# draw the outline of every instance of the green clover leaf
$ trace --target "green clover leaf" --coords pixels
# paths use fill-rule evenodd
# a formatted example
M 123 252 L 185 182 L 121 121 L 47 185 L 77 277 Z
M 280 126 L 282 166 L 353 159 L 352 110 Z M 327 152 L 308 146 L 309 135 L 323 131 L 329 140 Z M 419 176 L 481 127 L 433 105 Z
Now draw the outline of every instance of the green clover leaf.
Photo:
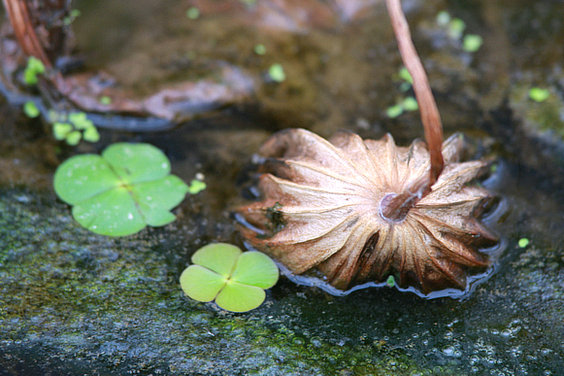
M 111 236 L 124 236 L 134 234 L 147 226 L 162 226 L 174 221 L 175 217 L 170 211 L 183 200 L 188 188 L 184 182 L 174 175 L 170 175 L 170 164 L 166 156 L 158 149 L 148 144 L 117 143 L 106 148 L 101 156 L 92 154 L 73 156 L 57 168 L 54 179 L 54 190 L 60 198 L 73 206 L 72 213 L 77 222 L 94 233 Z
M 180 276 L 180 283 L 184 292 L 193 299 L 204 302 L 214 301 L 218 306 L 226 310 L 234 312 L 245 312 L 256 308 L 262 304 L 265 298 L 264 290 L 273 286 L 278 281 L 278 268 L 270 258 L 264 254 L 256 251 L 242 252 L 238 247 L 225 243 L 214 243 L 203 247 L 196 251 L 192 257 L 192 265 L 186 268 Z

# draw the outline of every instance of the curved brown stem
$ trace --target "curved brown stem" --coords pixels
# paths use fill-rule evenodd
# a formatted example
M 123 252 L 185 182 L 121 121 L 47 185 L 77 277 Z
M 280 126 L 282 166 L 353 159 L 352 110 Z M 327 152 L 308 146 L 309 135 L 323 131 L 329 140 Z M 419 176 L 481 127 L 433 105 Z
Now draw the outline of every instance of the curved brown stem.
M 34 29 L 27 5 L 26 0 L 3 0 L 3 2 L 7 12 L 17 40 L 23 51 L 26 55 L 38 58 L 48 68 L 53 67 Z
M 419 107 L 430 156 L 430 173 L 414 182 L 403 192 L 385 197 L 380 204 L 381 215 L 389 221 L 396 222 L 403 220 L 409 210 L 423 197 L 431 191 L 431 186 L 436 182 L 444 167 L 444 162 L 442 154 L 442 145 L 443 137 L 441 119 L 424 68 L 413 44 L 408 25 L 399 0 L 386 0 L 387 8 L 397 41 L 399 50 L 404 64 L 411 75 L 413 80 L 413 87 Z
M 426 140 L 430 154 L 430 167 L 429 188 L 435 183 L 443 169 L 444 163 L 441 151 L 443 138 L 442 125 L 439 112 L 430 87 L 424 68 L 413 44 L 407 22 L 401 6 L 400 0 L 386 0 L 387 7 L 398 45 L 403 62 L 413 79 L 413 87 L 420 110 Z

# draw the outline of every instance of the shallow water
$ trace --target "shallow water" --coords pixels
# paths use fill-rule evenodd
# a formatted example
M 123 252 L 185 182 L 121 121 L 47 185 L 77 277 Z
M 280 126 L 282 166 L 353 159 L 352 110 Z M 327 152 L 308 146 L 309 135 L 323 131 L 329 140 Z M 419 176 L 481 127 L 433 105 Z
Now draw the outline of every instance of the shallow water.
M 434 374 L 557 375 L 564 367 L 562 341 L 564 206 L 564 75 L 563 70 L 564 10 L 560 1 L 404 1 L 416 44 L 429 73 L 447 134 L 457 131 L 465 133 L 470 158 L 494 158 L 497 168 L 485 184 L 502 198 L 503 213 L 492 225 L 506 243 L 493 274 L 463 301 L 448 299 L 427 300 L 389 288 L 369 288 L 336 298 L 318 288 L 298 285 L 284 278 L 269 292 L 264 306 L 244 315 L 219 311 L 211 304 L 194 303 L 182 295 L 176 281 L 193 251 L 212 240 L 241 243 L 232 209 L 245 201 L 253 175 L 252 157 L 262 142 L 276 130 L 288 127 L 306 127 L 326 137 L 343 128 L 367 137 L 378 138 L 388 131 L 403 146 L 423 134 L 416 111 L 389 120 L 384 111 L 404 95 L 395 76 L 401 64 L 382 3 L 378 1 L 348 23 L 323 1 L 302 2 L 317 15 L 309 23 L 264 21 L 269 13 L 252 13 L 235 0 L 232 7 L 203 6 L 198 20 L 186 19 L 187 2 L 144 0 L 131 8 L 126 2 L 82 0 L 75 3 L 82 13 L 75 26 L 77 41 L 89 69 L 105 69 L 136 97 L 177 82 L 214 75 L 208 64 L 222 61 L 244 69 L 254 79 L 254 94 L 243 101 L 202 115 L 167 132 L 139 133 L 104 130 L 101 143 L 71 149 L 55 143 L 40 122 L 26 120 L 18 110 L 2 103 L 0 154 L 0 375 L 28 374 L 187 374 L 196 370 L 202 374 L 345 374 Z M 55 199 L 50 185 L 55 166 L 71 154 L 102 150 L 105 145 L 118 141 L 144 141 L 161 148 L 173 162 L 173 173 L 188 181 L 203 172 L 208 189 L 196 196 L 189 196 L 176 211 L 179 220 L 163 229 L 148 229 L 133 237 L 112 239 L 90 234 L 73 222 L 68 207 Z M 485 42 L 477 53 L 467 53 L 436 24 L 435 17 L 443 9 L 466 22 L 466 33 L 481 34 Z M 531 86 L 547 87 L 552 94 L 545 104 L 529 101 L 526 94 Z M 275 62 L 283 65 L 287 79 L 279 84 L 268 81 L 267 70 Z M 259 42 L 266 47 L 266 55 L 257 55 L 252 50 Z M 532 241 L 523 249 L 516 243 L 523 236 Z

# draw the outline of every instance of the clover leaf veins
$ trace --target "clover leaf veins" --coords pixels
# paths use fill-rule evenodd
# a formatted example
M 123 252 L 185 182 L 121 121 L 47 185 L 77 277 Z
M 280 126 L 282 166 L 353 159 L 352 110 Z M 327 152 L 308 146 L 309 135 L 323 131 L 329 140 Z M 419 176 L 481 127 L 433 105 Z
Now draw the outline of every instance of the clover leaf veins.
M 59 166 L 54 176 L 54 188 L 59 198 L 73 206 L 72 213 L 74 218 L 84 227 L 97 234 L 113 236 L 123 236 L 136 233 L 146 226 L 162 226 L 174 221 L 175 217 L 170 211 L 183 200 L 189 188 L 180 178 L 170 174 L 170 163 L 166 156 L 157 148 L 148 144 L 117 143 L 106 148 L 101 155 L 87 154 L 72 157 Z
M 214 301 L 220 307 L 231 312 L 245 312 L 256 308 L 262 304 L 265 298 L 264 290 L 273 286 L 278 281 L 278 269 L 274 262 L 266 255 L 257 251 L 242 252 L 238 247 L 224 243 L 214 243 L 203 247 L 196 251 L 192 257 L 193 264 L 184 270 L 180 277 L 180 283 L 184 292 L 193 299 L 204 302 Z

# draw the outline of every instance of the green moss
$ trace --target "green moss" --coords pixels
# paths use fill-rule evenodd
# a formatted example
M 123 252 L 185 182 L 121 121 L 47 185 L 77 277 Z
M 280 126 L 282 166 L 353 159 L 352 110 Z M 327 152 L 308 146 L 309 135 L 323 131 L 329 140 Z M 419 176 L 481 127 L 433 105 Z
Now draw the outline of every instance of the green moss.
M 49 198 L 42 203 L 34 196 L 33 203 L 16 201 L 19 196 L 25 202 L 30 198 L 24 193 L 3 191 L 0 210 L 12 216 L 0 218 L 0 278 L 3 282 L 0 286 L 0 335 L 13 351 L 40 351 L 31 345 L 33 338 L 40 338 L 44 343 L 41 353 L 65 353 L 72 357 L 86 357 L 89 363 L 107 366 L 114 373 L 125 367 L 147 370 L 140 365 L 157 358 L 165 363 L 168 371 L 182 373 L 196 369 L 214 374 L 259 373 L 287 374 L 293 372 L 307 375 L 332 374 L 343 372 L 355 374 L 407 375 L 417 372 L 424 374 L 406 354 L 375 343 L 343 345 L 330 338 L 314 337 L 300 329 L 271 321 L 261 308 L 254 315 L 239 315 L 216 311 L 211 304 L 196 303 L 185 297 L 178 286 L 176 269 L 167 266 L 166 254 L 159 252 L 159 240 L 145 231 L 139 236 L 125 239 L 115 239 L 91 234 L 74 223 L 66 207 Z M 17 343 L 25 345 L 18 349 Z
M 537 100 L 531 100 L 531 87 L 525 83 L 513 86 L 510 96 L 510 103 L 511 107 L 516 113 L 517 117 L 522 119 L 527 130 L 533 133 L 540 134 L 548 132 L 559 137 L 560 139 L 564 139 L 564 121 L 561 116 L 564 110 L 564 100 L 558 95 L 552 92 L 552 89 L 543 89 L 541 93 L 537 93 L 533 90 L 533 96 Z
M 178 283 L 180 272 L 188 262 L 192 243 L 211 236 L 205 232 L 190 232 L 169 226 L 158 229 L 147 229 L 130 238 L 108 238 L 90 233 L 72 220 L 68 207 L 55 199 L 53 194 L 40 195 L 19 190 L 3 190 L 0 195 L 0 227 L 0 368 L 15 365 L 27 372 L 35 365 L 59 374 L 92 374 L 98 369 L 103 374 L 188 374 L 196 368 L 201 374 L 220 375 L 242 374 L 359 375 L 459 375 L 468 373 L 471 366 L 486 374 L 494 361 L 497 369 L 512 369 L 514 362 L 534 357 L 526 366 L 531 373 L 559 368 L 555 357 L 541 355 L 545 349 L 556 346 L 561 340 L 557 334 L 545 333 L 540 340 L 537 333 L 545 327 L 561 328 L 560 304 L 562 293 L 558 276 L 559 252 L 549 254 L 533 247 L 527 247 L 506 276 L 501 273 L 466 302 L 447 300 L 431 302 L 390 289 L 374 289 L 359 291 L 345 297 L 331 297 L 315 289 L 297 286 L 284 279 L 268 292 L 265 304 L 250 313 L 236 314 L 219 310 L 212 304 L 195 302 L 184 296 Z M 186 213 L 182 229 L 195 229 L 200 221 L 195 213 Z M 519 333 L 513 337 L 496 339 L 492 333 Z M 538 309 L 543 298 L 543 314 L 530 315 Z M 516 359 L 511 352 L 515 346 L 522 349 Z M 481 359 L 470 366 L 471 359 Z M 495 353 L 493 358 L 485 350 Z

